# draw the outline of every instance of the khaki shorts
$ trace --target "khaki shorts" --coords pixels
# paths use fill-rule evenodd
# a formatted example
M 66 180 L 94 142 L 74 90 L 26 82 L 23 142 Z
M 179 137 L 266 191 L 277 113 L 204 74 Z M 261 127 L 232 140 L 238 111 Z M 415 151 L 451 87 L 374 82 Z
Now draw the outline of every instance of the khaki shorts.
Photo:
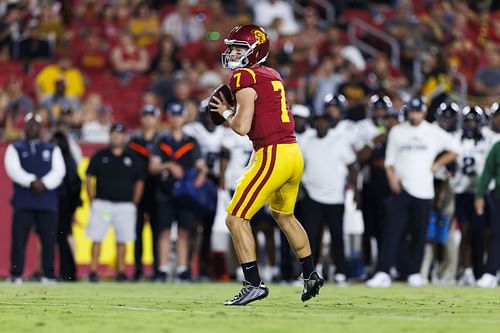
M 115 233 L 116 241 L 119 243 L 123 243 L 135 240 L 136 234 L 135 228 L 136 222 L 136 206 L 131 202 L 113 202 L 99 199 L 95 199 L 92 203 L 89 224 L 87 228 L 87 236 L 92 240 L 96 242 L 102 242 L 111 224 L 113 225 Z

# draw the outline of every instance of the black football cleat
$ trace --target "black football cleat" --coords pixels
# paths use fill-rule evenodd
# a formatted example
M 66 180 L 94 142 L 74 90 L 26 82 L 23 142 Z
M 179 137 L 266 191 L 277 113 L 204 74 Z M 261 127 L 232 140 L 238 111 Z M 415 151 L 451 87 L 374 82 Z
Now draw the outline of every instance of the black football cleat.
M 242 306 L 257 300 L 259 300 L 267 297 L 269 293 L 269 289 L 265 286 L 263 282 L 260 282 L 259 286 L 255 286 L 251 285 L 248 281 L 243 281 L 243 287 L 237 295 L 235 295 L 233 299 L 225 302 L 224 305 L 229 306 Z
M 318 273 L 315 271 L 310 274 L 309 278 L 303 278 L 304 282 L 304 288 L 301 296 L 301 300 L 304 302 L 307 301 L 313 297 L 317 296 L 319 293 L 319 289 L 323 286 L 324 282 L 324 278 Z

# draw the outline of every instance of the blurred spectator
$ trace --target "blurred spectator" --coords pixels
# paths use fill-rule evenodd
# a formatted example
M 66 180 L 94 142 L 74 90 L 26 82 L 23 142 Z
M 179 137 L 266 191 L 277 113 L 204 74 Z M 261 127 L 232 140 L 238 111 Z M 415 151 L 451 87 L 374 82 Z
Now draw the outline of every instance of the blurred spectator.
M 89 282 L 99 282 L 98 263 L 102 243 L 110 225 L 114 228 L 117 246 L 117 268 L 116 281 L 123 282 L 128 280 L 125 271 L 125 243 L 135 240 L 136 209 L 142 197 L 144 184 L 144 176 L 141 163 L 133 152 L 127 149 L 127 143 L 128 137 L 126 129 L 122 123 L 116 123 L 111 126 L 109 136 L 109 146 L 96 152 L 91 158 L 87 171 L 86 187 L 88 196 L 91 203 L 91 210 L 87 232 L 88 237 L 92 240 L 91 260 Z M 95 178 L 95 190 L 93 184 Z
M 23 39 L 20 40 L 19 47 L 19 53 L 18 58 L 26 62 L 30 62 L 37 59 L 47 59 L 51 57 L 52 52 L 52 48 L 47 40 L 40 31 L 40 27 L 38 21 L 32 19 L 28 24 L 26 31 L 24 34 Z
M 162 32 L 172 35 L 180 47 L 182 47 L 188 43 L 197 41 L 204 37 L 205 30 L 200 17 L 192 14 L 188 0 L 179 0 L 177 6 L 177 10 L 166 16 L 162 23 Z
M 94 119 L 90 121 L 83 123 L 82 128 L 82 140 L 87 142 L 96 143 L 105 143 L 109 141 L 109 133 L 111 125 L 113 120 L 111 107 L 105 105 L 101 105 L 97 111 Z
M 370 95 L 370 89 L 364 81 L 364 78 L 361 72 L 351 63 L 347 62 L 344 71 L 346 80 L 338 86 L 338 93 L 339 93 L 345 96 L 348 102 L 348 107 L 347 118 L 354 121 L 358 121 L 366 117 L 366 109 L 368 98 Z
M 73 22 L 75 26 L 74 28 L 79 36 L 85 36 L 89 31 L 95 27 L 99 26 L 100 20 L 99 13 L 101 9 L 98 2 L 90 0 L 91 1 L 81 1 L 79 6 L 75 9 L 76 16 Z
M 487 42 L 485 45 L 485 52 L 487 63 L 478 69 L 475 75 L 474 86 L 475 92 L 481 96 L 496 97 L 500 96 L 500 44 L 496 44 L 492 42 Z
M 62 47 L 62 44 L 64 40 L 65 28 L 62 20 L 59 3 L 44 3 L 41 10 L 40 23 L 38 27 L 38 31 L 42 37 L 43 36 L 48 39 L 52 50 L 56 50 Z
M 291 35 L 296 34 L 299 30 L 299 25 L 295 19 L 292 6 L 289 2 L 281 0 L 259 0 L 254 3 L 253 10 L 256 24 L 265 28 L 270 27 L 276 19 L 280 19 L 279 33 L 285 35 Z
M 26 115 L 27 114 L 34 111 L 34 107 L 32 99 L 22 91 L 22 81 L 14 77 L 10 77 L 5 84 L 5 91 L 8 102 L 5 109 L 4 138 L 9 139 L 13 139 L 18 138 L 20 133 L 19 131 L 23 126 L 23 120 Z
M 398 93 L 408 87 L 408 80 L 397 68 L 390 64 L 388 58 L 384 53 L 380 52 L 370 61 L 364 74 L 366 76 L 368 85 L 372 91 L 382 94 L 389 94 Z
M 327 94 L 335 94 L 340 84 L 345 81 L 345 77 L 339 70 L 344 62 L 338 56 L 326 55 L 323 58 L 320 64 L 314 73 L 309 84 L 308 91 L 313 100 L 314 112 L 318 114 L 322 112 L 324 99 Z
M 90 93 L 83 101 L 80 114 L 75 114 L 73 119 L 75 127 L 81 127 L 84 123 L 88 122 L 93 121 L 97 118 L 97 113 L 103 104 L 102 97 L 98 94 L 94 93 Z
M 14 3 L 10 3 L 7 7 L 6 13 L 0 20 L 0 59 L 7 60 L 10 58 L 17 58 L 18 52 L 16 44 L 21 37 L 22 25 L 22 12 L 18 4 Z
M 41 105 L 49 111 L 50 123 L 53 124 L 58 120 L 62 108 L 71 108 L 72 110 L 79 111 L 79 102 L 77 99 L 71 98 L 66 95 L 67 88 L 66 87 L 66 81 L 63 79 L 59 79 L 55 81 L 56 88 L 52 95 L 45 98 L 41 101 Z
M 171 70 L 165 72 L 171 73 L 181 67 L 179 59 L 177 57 L 177 46 L 175 41 L 171 35 L 165 34 L 160 37 L 159 48 L 151 63 L 150 70 L 153 74 L 162 75 L 164 70 L 161 68 L 167 60 L 171 66 Z
M 56 88 L 56 81 L 57 81 L 63 78 L 66 84 L 65 96 L 79 100 L 85 92 L 85 86 L 82 74 L 78 68 L 74 67 L 69 54 L 63 54 L 59 59 L 57 63 L 48 65 L 42 69 L 40 73 L 35 78 L 36 88 L 36 92 L 39 100 L 43 100 L 48 97 L 54 95 Z
M 102 6 L 100 13 L 100 33 L 104 38 L 106 40 L 110 42 L 114 42 L 118 39 L 120 28 L 117 21 L 117 16 L 116 9 L 113 4 L 108 3 Z
M 145 73 L 150 65 L 149 55 L 145 49 L 138 46 L 134 41 L 131 34 L 126 30 L 124 30 L 120 33 L 119 42 L 116 46 L 112 48 L 110 60 L 113 71 L 119 78 L 125 81 L 130 80 L 134 75 Z
M 188 281 L 192 278 L 189 266 L 189 254 L 188 233 L 192 225 L 194 217 L 193 210 L 176 202 L 174 196 L 174 184 L 179 181 L 193 182 L 194 188 L 200 188 L 205 181 L 206 173 L 206 167 L 202 157 L 199 145 L 195 139 L 185 134 L 183 129 L 186 113 L 182 104 L 173 103 L 168 106 L 167 111 L 169 116 L 170 132 L 161 137 L 150 159 L 150 169 L 151 173 L 159 175 L 160 179 L 158 183 L 157 197 L 159 210 L 158 214 L 159 224 L 159 280 L 165 282 L 169 278 L 169 274 L 175 274 L 180 281 Z M 170 264 L 171 238 L 171 227 L 174 219 L 178 226 L 176 247 L 177 267 L 175 272 Z M 194 175 L 194 179 L 186 178 Z
M 422 85 L 421 92 L 422 96 L 426 99 L 426 104 L 428 105 L 427 120 L 430 122 L 434 121 L 436 111 L 440 104 L 446 100 L 453 87 L 453 83 L 449 73 L 448 63 L 443 53 L 436 47 L 432 47 L 428 52 L 424 52 L 422 56 L 423 61 L 422 70 L 424 77 L 424 81 Z
M 59 119 L 55 124 L 55 130 L 65 135 L 65 139 L 68 143 L 69 149 L 73 159 L 78 166 L 83 158 L 83 154 L 81 149 L 79 145 L 76 140 L 77 134 L 76 136 L 75 119 L 75 114 L 73 110 L 70 105 L 63 105 L 60 111 Z
M 22 276 L 24 268 L 25 250 L 29 234 L 34 224 L 42 244 L 42 261 L 43 275 L 42 282 L 48 283 L 55 282 L 54 257 L 57 227 L 58 195 L 57 189 L 62 181 L 65 174 L 65 166 L 61 151 L 58 147 L 41 140 L 41 118 L 32 112 L 25 116 L 25 138 L 8 146 L 5 155 L 5 170 L 14 183 L 14 190 L 12 200 L 13 212 L 11 254 L 11 283 L 22 283 Z
M 142 1 L 135 7 L 134 14 L 129 21 L 128 28 L 135 40 L 137 45 L 140 47 L 146 47 L 152 44 L 157 42 L 159 34 L 160 29 L 158 16 L 153 12 L 149 6 L 147 1 Z
M 204 25 L 207 32 L 208 40 L 221 41 L 222 37 L 220 36 L 226 36 L 229 32 L 236 24 L 234 17 L 228 15 L 224 6 L 223 2 L 219 0 L 208 1 L 208 11 L 207 16 L 204 22 Z
M 58 226 L 57 241 L 59 252 L 59 276 L 61 280 L 74 282 L 77 280 L 76 265 L 74 258 L 73 249 L 72 228 L 73 218 L 76 208 L 82 204 L 80 196 L 81 190 L 81 180 L 78 175 L 76 163 L 72 156 L 69 143 L 66 135 L 62 132 L 55 132 L 52 136 L 51 143 L 57 145 L 61 151 L 64 161 L 66 173 L 61 184 L 58 188 Z
M 101 73 L 107 71 L 109 67 L 108 58 L 109 60 L 108 48 L 105 42 L 100 35 L 95 29 L 90 31 L 88 36 L 85 39 L 83 46 L 76 56 L 76 62 L 79 68 L 86 73 Z
M 236 0 L 234 1 L 226 2 L 225 5 L 228 12 L 230 16 L 234 17 L 236 22 L 241 25 L 246 24 L 250 24 L 254 22 L 253 17 L 253 12 L 249 6 L 249 2 L 245 0 Z

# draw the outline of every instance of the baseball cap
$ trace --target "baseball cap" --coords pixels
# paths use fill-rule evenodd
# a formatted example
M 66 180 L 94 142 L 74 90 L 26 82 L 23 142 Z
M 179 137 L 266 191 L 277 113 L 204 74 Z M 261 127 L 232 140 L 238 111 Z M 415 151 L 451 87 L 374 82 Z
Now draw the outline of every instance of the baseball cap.
M 180 116 L 184 115 L 185 111 L 184 106 L 180 103 L 175 102 L 173 103 L 168 104 L 166 110 L 169 115 Z
M 160 111 L 156 106 L 149 104 L 145 104 L 147 105 L 144 105 L 141 111 L 141 116 L 150 115 L 154 116 L 158 116 L 160 115 Z
M 422 97 L 418 96 L 413 96 L 415 97 L 411 97 L 407 103 L 407 110 L 410 111 L 415 111 L 426 112 L 427 110 L 427 106 L 426 106 Z
M 124 124 L 120 123 L 115 123 L 111 125 L 110 129 L 110 133 L 114 132 L 125 133 L 127 130 Z
M 291 106 L 291 110 L 294 117 L 295 116 L 305 118 L 309 118 L 310 116 L 310 111 L 308 107 L 304 105 L 300 104 L 294 104 Z

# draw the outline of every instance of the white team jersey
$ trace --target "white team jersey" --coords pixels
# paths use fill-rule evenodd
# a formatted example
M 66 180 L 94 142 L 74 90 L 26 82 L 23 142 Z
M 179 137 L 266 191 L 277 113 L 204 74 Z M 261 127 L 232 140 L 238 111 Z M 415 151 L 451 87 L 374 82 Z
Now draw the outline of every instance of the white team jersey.
M 298 143 L 301 148 L 302 146 L 302 141 L 306 138 L 311 135 L 315 135 L 315 130 L 311 128 L 307 127 L 305 131 L 303 133 L 299 133 L 295 132 L 295 135 Z
M 467 139 L 465 138 L 460 141 L 461 147 L 461 152 L 457 159 L 457 167 L 454 175 L 450 182 L 451 186 L 455 194 L 462 193 L 474 193 L 479 178 L 483 169 L 488 151 L 488 142 L 484 139 L 476 142 L 472 139 Z
M 443 151 L 451 151 L 460 154 L 460 146 L 457 140 L 453 136 L 434 124 L 424 121 L 418 126 L 413 126 L 407 122 L 394 126 L 389 133 L 385 161 L 385 167 L 391 166 L 394 167 L 397 177 L 400 179 L 403 189 L 416 198 L 425 199 L 432 199 L 434 196 L 434 192 L 432 168 L 433 163 L 437 155 Z
M 230 151 L 230 158 L 225 173 L 225 182 L 227 189 L 234 190 L 239 179 L 243 174 L 245 169 L 248 165 L 253 152 L 253 145 L 247 136 L 241 136 L 235 133 L 230 128 L 220 127 L 224 129 L 222 147 Z
M 217 126 L 213 132 L 208 131 L 200 122 L 196 121 L 186 124 L 183 128 L 184 132 L 188 135 L 196 139 L 200 147 L 202 155 L 206 163 L 210 173 L 218 176 L 220 173 L 220 153 L 224 136 L 224 128 L 221 126 Z
M 304 170 L 302 182 L 309 196 L 316 201 L 325 204 L 342 204 L 344 200 L 346 181 L 348 170 L 347 166 L 355 162 L 356 157 L 351 147 L 350 142 L 343 129 L 335 127 L 329 130 L 328 134 L 323 138 L 319 138 L 316 134 L 307 136 L 302 142 L 302 150 L 304 158 Z
M 367 144 L 377 136 L 382 133 L 380 129 L 375 125 L 372 119 L 367 118 L 354 123 L 355 128 L 354 133 L 353 149 L 356 151 L 359 151 Z

